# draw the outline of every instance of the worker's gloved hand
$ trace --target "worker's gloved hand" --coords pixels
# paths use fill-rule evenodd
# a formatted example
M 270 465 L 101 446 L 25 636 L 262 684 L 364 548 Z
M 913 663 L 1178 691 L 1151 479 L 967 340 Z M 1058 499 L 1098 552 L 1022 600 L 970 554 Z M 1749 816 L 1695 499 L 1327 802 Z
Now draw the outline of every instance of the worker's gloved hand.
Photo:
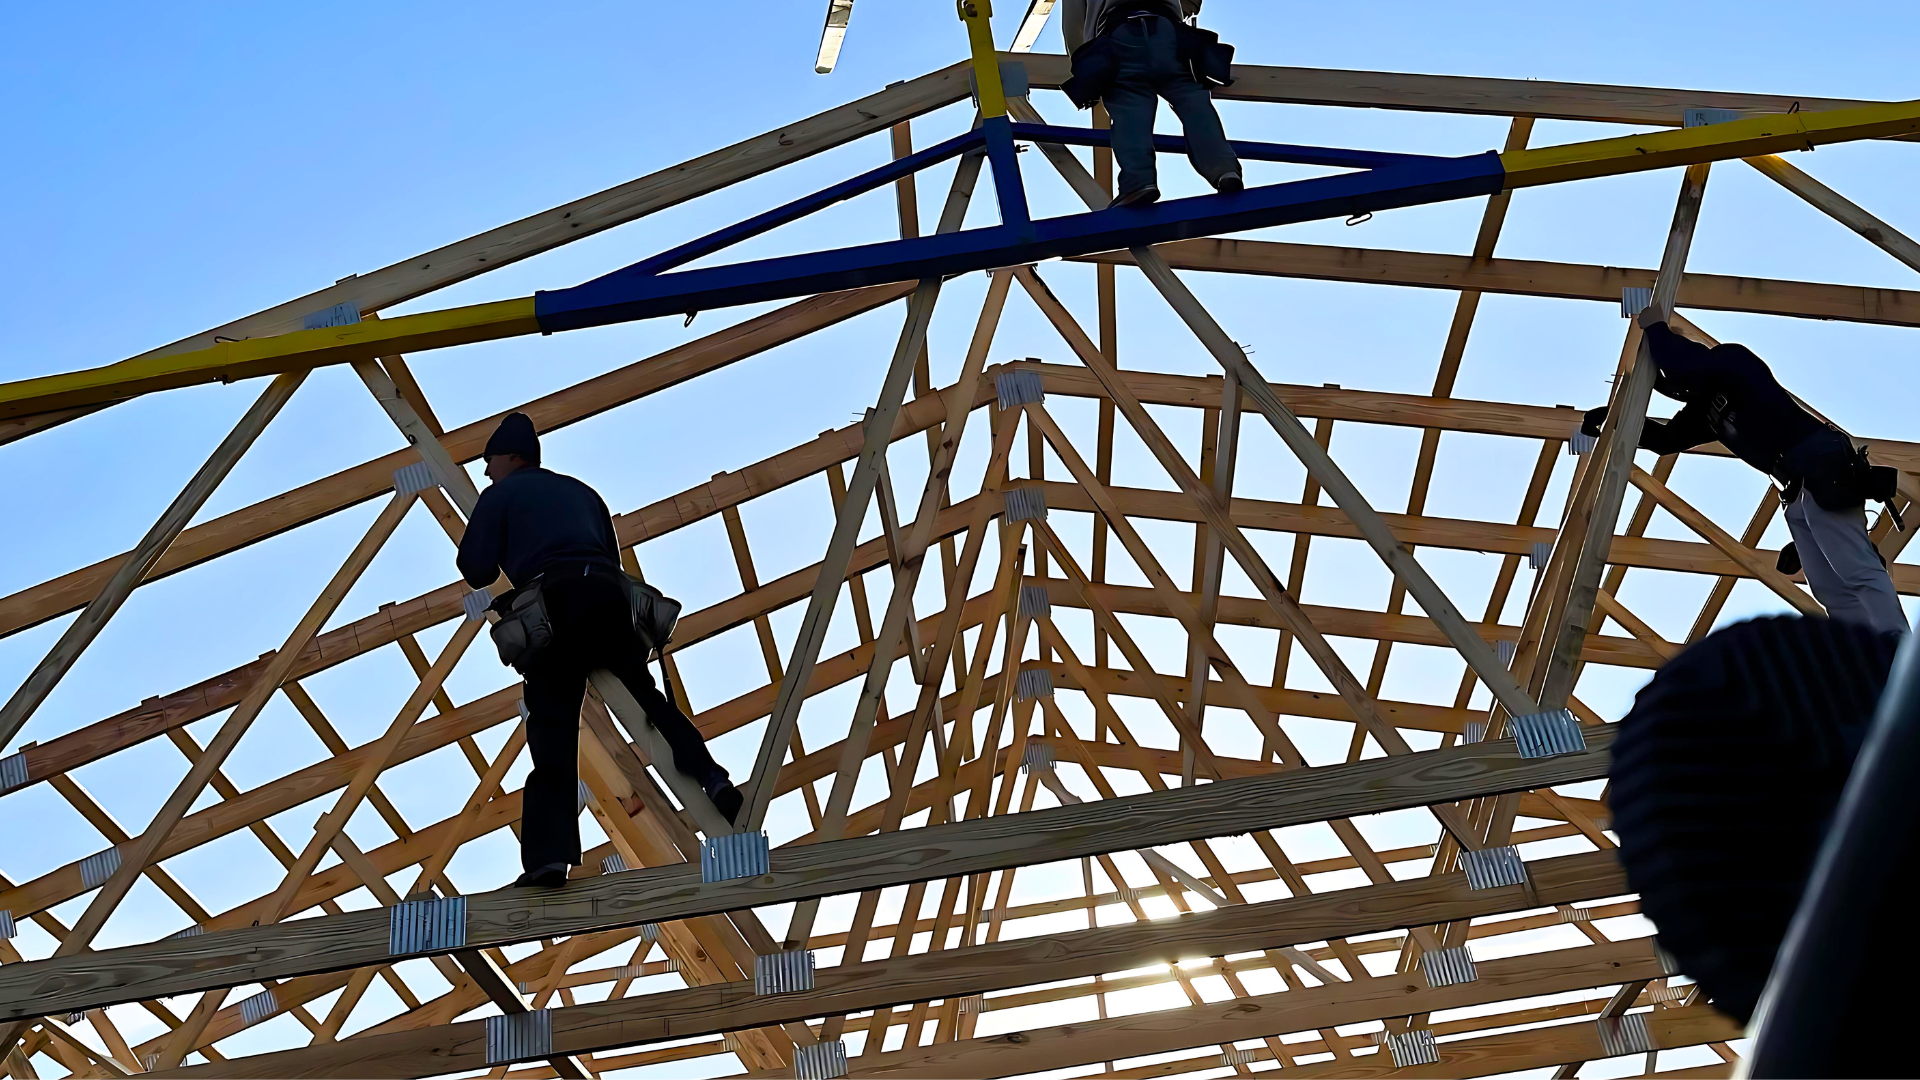
M 1580 429 L 1581 433 L 1593 437 L 1598 437 L 1601 432 L 1602 426 L 1609 412 L 1609 406 L 1604 405 L 1595 409 L 1589 410 L 1584 414 L 1584 419 Z

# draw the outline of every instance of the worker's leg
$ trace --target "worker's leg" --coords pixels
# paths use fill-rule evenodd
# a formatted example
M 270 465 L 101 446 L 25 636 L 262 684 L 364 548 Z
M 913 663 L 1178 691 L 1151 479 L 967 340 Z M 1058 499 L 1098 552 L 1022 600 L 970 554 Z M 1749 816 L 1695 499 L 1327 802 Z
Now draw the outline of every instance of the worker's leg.
M 526 677 L 523 695 L 528 712 L 527 743 L 533 766 L 523 789 L 521 850 L 523 868 L 529 873 L 551 865 L 578 865 L 582 860 L 578 821 L 578 735 L 585 674 L 576 664 L 550 652 Z
M 1165 98 L 1181 121 L 1188 144 L 1188 157 L 1195 171 L 1216 188 L 1221 188 L 1223 178 L 1241 176 L 1241 164 L 1228 143 L 1209 89 L 1195 79 L 1178 58 L 1176 27 L 1166 19 L 1152 20 L 1148 46 L 1160 96 Z
M 728 785 L 728 773 L 713 758 L 697 728 L 656 685 L 646 664 L 637 637 L 633 651 L 625 658 L 609 664 L 607 669 L 621 681 L 644 709 L 650 722 L 667 741 L 673 750 L 674 764 L 679 772 L 700 784 L 709 794 Z
M 1110 33 L 1118 63 L 1114 84 L 1105 92 L 1102 100 L 1109 114 L 1113 155 L 1119 170 L 1118 193 L 1121 197 L 1150 188 L 1157 188 L 1157 169 L 1152 140 L 1158 102 L 1146 36 L 1142 25 L 1148 20 L 1130 19 Z
M 1909 626 L 1887 570 L 1881 563 L 1866 532 L 1864 506 L 1844 511 L 1827 510 L 1803 490 L 1787 507 L 1785 515 L 1811 589 L 1831 617 L 1863 623 L 1885 632 L 1904 632 Z

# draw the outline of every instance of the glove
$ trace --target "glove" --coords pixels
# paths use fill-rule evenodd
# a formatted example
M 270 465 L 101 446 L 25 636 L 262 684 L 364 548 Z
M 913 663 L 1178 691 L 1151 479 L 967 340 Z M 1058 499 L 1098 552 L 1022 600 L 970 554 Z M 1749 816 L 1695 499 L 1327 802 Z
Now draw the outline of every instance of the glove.
M 1602 426 L 1609 412 L 1609 406 L 1603 406 L 1587 411 L 1580 429 L 1581 433 L 1593 437 L 1598 437 L 1601 432 Z

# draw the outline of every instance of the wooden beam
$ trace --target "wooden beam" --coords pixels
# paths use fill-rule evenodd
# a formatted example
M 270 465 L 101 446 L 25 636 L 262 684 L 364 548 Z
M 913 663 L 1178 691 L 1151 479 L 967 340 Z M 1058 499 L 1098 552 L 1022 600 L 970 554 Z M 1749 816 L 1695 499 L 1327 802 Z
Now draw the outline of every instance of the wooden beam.
M 230 471 L 303 382 L 307 373 L 303 370 L 280 375 L 271 382 L 108 579 L 105 584 L 0 709 L 0 749 L 7 745 L 164 554 Z
M 1920 270 L 1920 245 L 1890 225 L 1861 208 L 1780 157 L 1768 155 L 1744 159 L 1755 169 L 1877 246 L 1912 269 Z
M 1588 300 L 1617 304 L 1623 287 L 1651 287 L 1656 276 L 1655 270 L 1502 258 L 1479 260 L 1460 255 L 1229 239 L 1195 239 L 1156 246 L 1173 268 L 1444 289 L 1475 289 L 1492 293 Z M 1908 326 L 1920 325 L 1920 292 L 1689 272 L 1682 280 L 1677 302 L 1679 307 Z M 1123 264 L 1135 261 L 1129 253 L 1109 252 L 1072 260 Z
M 511 889 L 467 896 L 466 947 L 485 947 L 927 880 L 1307 822 L 1370 814 L 1604 777 L 1613 733 L 1605 728 L 1591 732 L 1585 753 L 1541 759 L 1520 758 L 1504 740 L 1140 795 L 1084 807 L 1067 807 L 778 850 L 769 875 L 703 885 L 691 866 L 644 869 L 575 882 L 557 893 Z M 297 925 L 252 927 L 0 967 L 0 1019 L 10 1019 L 388 961 L 388 911 L 378 909 L 298 921 Z
M 950 953 L 927 953 L 820 969 L 812 991 L 756 997 L 750 982 L 701 987 L 553 1011 L 555 1049 L 580 1053 L 924 1000 L 954 997 L 1030 984 L 1041 968 L 1052 982 L 1207 955 L 1225 955 L 1316 942 L 1336 933 L 1374 933 L 1432 920 L 1442 913 L 1461 918 L 1508 913 L 1543 904 L 1568 903 L 1616 894 L 1626 887 L 1623 873 L 1610 855 L 1596 853 L 1542 860 L 1529 865 L 1530 885 L 1471 890 L 1461 873 L 1218 909 L 1169 922 L 1145 922 L 984 944 Z M 358 1039 L 341 1044 L 258 1055 L 161 1075 L 204 1076 L 210 1068 L 232 1077 L 359 1075 L 402 1077 L 485 1066 L 484 1038 L 478 1021 Z
M 1648 939 L 1508 957 L 1477 962 L 1478 980 L 1434 989 L 1418 974 L 1401 974 L 1178 1009 L 1151 1011 L 1108 1020 L 1022 1031 L 1020 1040 L 1002 1036 L 924 1050 L 904 1050 L 863 1059 L 848 1074 L 854 1077 L 1005 1077 L 1317 1028 L 1330 1028 L 1416 1013 L 1477 1006 L 1517 997 L 1541 996 L 1613 984 L 1624 978 L 1659 976 L 1659 963 Z M 1372 1074 L 1368 1058 L 1327 1062 L 1320 1071 L 1334 1075 Z

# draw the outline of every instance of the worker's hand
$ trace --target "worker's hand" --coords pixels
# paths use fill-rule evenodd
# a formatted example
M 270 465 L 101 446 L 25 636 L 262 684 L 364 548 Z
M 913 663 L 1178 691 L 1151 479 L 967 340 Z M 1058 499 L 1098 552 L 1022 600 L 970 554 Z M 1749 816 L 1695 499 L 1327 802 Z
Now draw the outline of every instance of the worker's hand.
M 1636 316 L 1636 323 L 1643 331 L 1667 321 L 1667 317 L 1661 314 L 1654 305 L 1650 304 Z
M 1604 405 L 1586 412 L 1580 429 L 1581 433 L 1593 437 L 1598 437 L 1601 432 L 1602 426 L 1609 412 L 1609 406 Z

